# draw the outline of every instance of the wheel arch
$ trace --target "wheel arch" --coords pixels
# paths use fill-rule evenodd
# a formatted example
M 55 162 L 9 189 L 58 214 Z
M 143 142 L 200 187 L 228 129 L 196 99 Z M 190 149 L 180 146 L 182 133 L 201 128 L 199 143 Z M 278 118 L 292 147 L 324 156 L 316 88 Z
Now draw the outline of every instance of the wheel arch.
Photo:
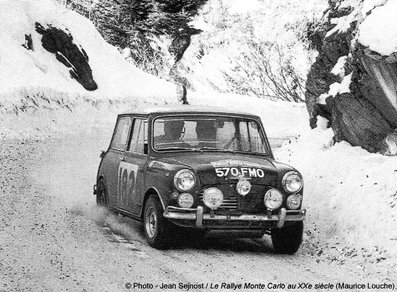
M 155 195 L 159 200 L 162 206 L 163 210 L 165 210 L 165 205 L 163 200 L 160 195 L 159 191 L 154 187 L 150 187 L 145 193 L 142 206 L 140 216 L 140 218 L 143 222 L 143 217 L 145 205 L 148 199 L 151 195 Z

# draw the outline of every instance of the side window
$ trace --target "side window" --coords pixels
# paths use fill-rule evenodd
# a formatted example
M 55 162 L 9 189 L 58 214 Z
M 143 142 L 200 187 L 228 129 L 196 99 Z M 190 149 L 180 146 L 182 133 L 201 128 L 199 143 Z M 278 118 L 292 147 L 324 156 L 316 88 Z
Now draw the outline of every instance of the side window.
M 250 151 L 250 139 L 247 124 L 248 123 L 240 121 L 239 126 L 240 132 L 240 136 L 241 150 L 244 151 Z
M 144 154 L 145 152 L 145 144 L 147 144 L 147 121 L 142 119 L 135 119 L 134 121 L 134 125 L 132 133 L 132 136 L 128 149 L 129 152 L 132 152 Z
M 118 120 L 115 130 L 115 131 L 111 144 L 111 148 L 124 151 L 126 146 L 127 145 L 128 137 L 130 131 L 131 125 L 131 118 L 129 117 L 123 117 Z
M 253 149 L 252 150 L 252 151 L 260 153 L 264 153 L 267 151 L 261 135 L 259 131 L 258 125 L 257 123 L 252 121 L 253 122 L 249 122 L 249 129 L 251 144 Z

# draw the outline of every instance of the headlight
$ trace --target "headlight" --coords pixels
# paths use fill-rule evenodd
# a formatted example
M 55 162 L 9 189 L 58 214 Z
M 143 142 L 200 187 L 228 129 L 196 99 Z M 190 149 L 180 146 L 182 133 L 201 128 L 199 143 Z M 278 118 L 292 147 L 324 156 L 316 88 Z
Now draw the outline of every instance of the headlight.
M 247 180 L 239 180 L 236 186 L 236 189 L 239 194 L 243 196 L 247 195 L 250 192 L 251 188 L 251 183 Z
M 209 208 L 213 210 L 217 209 L 222 203 L 223 201 L 223 194 L 219 189 L 212 187 L 205 190 L 203 196 L 203 201 L 205 205 Z
M 270 210 L 274 210 L 278 208 L 282 205 L 283 200 L 283 196 L 281 192 L 278 190 L 273 188 L 267 191 L 264 197 L 264 202 L 266 207 Z
M 174 184 L 176 188 L 180 191 L 185 192 L 189 191 L 193 189 L 196 183 L 196 179 L 194 174 L 191 170 L 187 169 L 182 169 L 175 174 L 174 179 Z
M 183 193 L 178 196 L 178 205 L 183 208 L 190 208 L 192 207 L 194 203 L 194 199 L 192 195 L 189 193 Z
M 293 194 L 295 195 L 290 195 L 287 199 L 287 205 L 288 209 L 290 209 L 294 210 L 298 209 L 301 204 L 302 198 L 302 196 L 301 195 L 297 195 Z
M 301 176 L 298 172 L 294 171 L 289 171 L 291 172 L 286 173 L 283 178 L 282 181 L 282 185 L 285 191 L 289 192 L 290 193 L 295 193 L 301 190 L 303 186 L 303 180 Z

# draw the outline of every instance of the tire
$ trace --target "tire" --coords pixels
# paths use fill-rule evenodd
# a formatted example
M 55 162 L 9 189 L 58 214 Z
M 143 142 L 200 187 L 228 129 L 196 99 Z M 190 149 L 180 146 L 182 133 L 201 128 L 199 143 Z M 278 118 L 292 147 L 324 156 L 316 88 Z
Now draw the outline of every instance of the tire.
M 283 254 L 292 254 L 296 253 L 300 246 L 302 242 L 303 232 L 303 222 L 301 221 L 294 224 L 295 225 L 286 226 L 280 229 L 273 229 L 271 232 L 271 236 L 274 250 L 278 253 Z
M 155 195 L 151 195 L 145 203 L 143 219 L 143 224 L 145 236 L 147 241 L 149 245 L 157 249 L 164 249 L 168 247 L 171 230 L 171 223 L 167 219 L 163 217 L 163 211 L 162 206 L 159 200 Z
M 108 207 L 108 197 L 105 185 L 104 184 L 103 180 L 100 180 L 97 185 L 97 189 L 96 200 L 97 206 L 106 207 Z

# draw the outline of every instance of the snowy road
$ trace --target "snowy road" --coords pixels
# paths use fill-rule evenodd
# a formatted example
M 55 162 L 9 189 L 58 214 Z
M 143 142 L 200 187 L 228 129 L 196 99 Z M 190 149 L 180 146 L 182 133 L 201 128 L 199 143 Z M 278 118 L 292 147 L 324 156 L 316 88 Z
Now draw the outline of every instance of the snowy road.
M 309 283 L 313 285 L 320 283 L 365 283 L 371 279 L 357 266 L 319 261 L 311 254 L 306 245 L 294 256 L 285 256 L 274 254 L 268 239 L 244 240 L 209 238 L 198 244 L 187 241 L 171 250 L 159 251 L 151 248 L 145 243 L 140 224 L 125 218 L 120 219 L 96 208 L 92 192 L 100 150 L 106 148 L 110 134 L 95 129 L 62 137 L 47 142 L 32 140 L 2 140 L 0 147 L 1 158 L 0 173 L 0 291 L 159 291 L 162 284 L 210 284 L 234 283 L 243 285 L 247 283 L 264 284 L 267 291 L 271 284 L 292 284 Z M 139 284 L 153 285 L 151 289 L 137 289 Z M 210 286 L 203 289 L 192 289 L 192 291 L 208 291 Z M 310 290 L 303 284 L 298 291 Z

